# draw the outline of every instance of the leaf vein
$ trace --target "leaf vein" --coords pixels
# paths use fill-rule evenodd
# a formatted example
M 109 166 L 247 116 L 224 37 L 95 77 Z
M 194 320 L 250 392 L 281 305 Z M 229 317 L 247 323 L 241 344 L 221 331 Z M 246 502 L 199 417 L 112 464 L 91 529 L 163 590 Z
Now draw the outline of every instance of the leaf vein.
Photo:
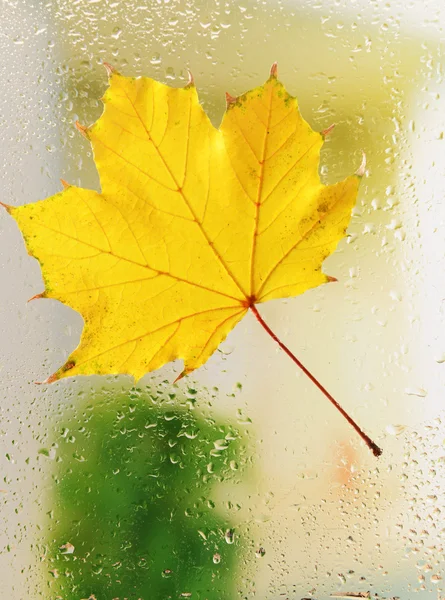
M 205 352 L 213 337 L 226 322 L 237 316 L 248 309 L 244 308 L 243 309 L 236 313 L 232 315 L 231 315 L 225 319 L 215 327 L 214 331 L 212 331 L 204 346 L 199 354 L 195 360 L 199 361 L 202 356 Z
M 151 358 L 149 363 L 148 364 L 148 369 L 151 370 L 151 366 L 155 359 L 173 338 L 175 336 L 179 329 L 182 323 L 183 319 L 179 319 L 176 324 L 176 326 L 173 331 L 161 345 L 159 349 Z
M 204 237 L 221 265 L 243 295 L 246 296 L 245 292 L 235 276 L 230 270 L 224 261 L 221 255 L 215 247 L 193 209 L 191 204 L 184 193 L 182 189 L 179 185 L 166 161 L 161 153 L 159 148 L 155 143 L 151 136 L 150 132 L 145 125 L 136 107 L 129 96 L 125 93 L 129 102 L 132 106 L 135 113 L 139 118 L 150 140 L 157 152 L 167 171 L 170 175 L 178 189 L 173 191 L 179 192 L 197 224 Z
M 174 320 L 155 329 L 150 330 L 131 339 L 127 340 L 108 348 L 105 350 L 76 364 L 76 368 L 101 356 L 107 353 L 115 350 L 129 343 L 140 341 L 147 336 L 152 335 L 179 322 L 204 314 L 222 310 L 226 310 L 239 307 L 239 305 L 227 307 L 225 306 L 195 312 L 183 317 Z
M 250 276 L 250 296 L 252 297 L 254 293 L 254 272 L 255 258 L 257 243 L 257 236 L 259 221 L 259 212 L 264 180 L 264 167 L 265 163 L 264 159 L 266 155 L 270 121 L 271 117 L 272 97 L 272 89 L 269 95 L 268 115 L 268 119 L 263 142 L 262 155 L 262 159 L 260 165 L 259 182 L 257 194 L 257 200 L 255 204 L 255 213 L 254 230 L 251 253 Z
M 329 211 L 325 212 L 300 238 L 280 259 L 270 271 L 262 283 L 258 291 L 257 295 L 260 299 L 262 297 L 260 295 L 270 277 L 276 270 L 297 247 L 313 232 L 330 213 L 335 206 L 343 199 L 346 194 L 346 189 L 341 196 L 337 198 L 335 202 L 329 207 Z
M 263 200 L 263 204 L 269 199 L 278 187 L 284 180 L 287 176 L 298 164 L 317 144 L 319 141 L 317 138 L 312 145 L 307 148 L 305 152 L 298 157 L 292 164 L 289 168 L 279 179 L 275 184 L 272 189 Z
M 82 240 L 80 240 L 64 232 L 59 231 L 37 221 L 36 224 L 55 233 L 62 235 L 79 243 L 99 251 L 98 253 L 107 254 L 125 262 L 149 269 L 161 275 L 164 275 L 176 280 L 207 291 L 235 300 L 240 301 L 240 299 L 221 291 L 207 287 L 201 284 L 181 278 L 169 272 L 165 272 L 151 267 L 150 266 L 113 253 L 102 249 Z

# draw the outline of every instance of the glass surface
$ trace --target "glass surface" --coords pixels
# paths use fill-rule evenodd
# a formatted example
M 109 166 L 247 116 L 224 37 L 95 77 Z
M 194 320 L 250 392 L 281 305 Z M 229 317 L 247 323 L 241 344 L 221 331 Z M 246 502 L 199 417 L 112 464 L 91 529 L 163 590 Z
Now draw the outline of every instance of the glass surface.
M 322 150 L 321 173 L 324 182 L 335 182 L 357 169 L 364 149 L 369 163 L 347 237 L 324 265 L 339 283 L 314 289 L 297 298 L 260 305 L 261 315 L 384 450 L 376 460 L 325 398 L 265 334 L 251 314 L 242 321 L 203 368 L 174 385 L 180 364 L 169 365 L 135 383 L 128 376 L 80 377 L 46 385 L 35 385 L 57 369 L 79 342 L 82 317 L 54 300 L 26 301 L 44 289 L 37 261 L 27 255 L 20 233 L 6 211 L 0 211 L 0 299 L 1 461 L 0 594 L 2 598 L 133 599 L 325 598 L 370 592 L 371 597 L 434 598 L 442 596 L 445 494 L 443 403 L 445 348 L 444 324 L 445 114 L 442 65 L 445 12 L 442 2 L 288 1 L 136 1 L 56 0 L 33 3 L 2 0 L 0 32 L 0 122 L 2 131 L 0 201 L 14 206 L 38 200 L 61 190 L 60 177 L 73 184 L 99 189 L 90 144 L 74 129 L 74 122 L 93 123 L 103 111 L 100 99 L 106 87 L 105 60 L 125 75 L 147 75 L 174 86 L 185 86 L 191 69 L 204 107 L 216 125 L 225 111 L 224 91 L 236 95 L 264 82 L 273 61 L 278 61 L 280 79 L 299 100 L 302 114 L 317 131 L 337 124 Z

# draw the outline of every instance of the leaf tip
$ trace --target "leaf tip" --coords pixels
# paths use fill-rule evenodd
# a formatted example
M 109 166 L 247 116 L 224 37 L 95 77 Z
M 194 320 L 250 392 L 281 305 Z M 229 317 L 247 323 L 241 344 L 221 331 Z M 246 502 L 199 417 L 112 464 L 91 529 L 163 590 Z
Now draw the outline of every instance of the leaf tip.
M 323 138 L 325 138 L 332 132 L 335 127 L 335 123 L 333 123 L 327 128 L 321 131 Z
M 354 174 L 360 178 L 364 176 L 366 168 L 367 161 L 366 160 L 366 155 L 363 151 L 362 156 L 362 161 L 360 166 Z
M 61 368 L 42 382 L 35 382 L 36 384 L 43 385 L 50 384 L 55 382 L 64 377 L 66 372 L 74 368 L 76 364 L 74 360 L 70 360 L 64 364 Z
M 61 178 L 60 181 L 62 185 L 64 190 L 68 189 L 70 186 L 70 184 L 65 180 Z
M 270 78 L 272 78 L 277 79 L 278 75 L 278 66 L 277 62 L 274 62 L 271 67 L 270 70 Z
M 237 98 L 233 96 L 227 92 L 225 92 L 226 106 L 227 109 L 234 105 L 237 101 Z
M 55 373 L 43 381 L 35 381 L 34 383 L 37 385 L 48 385 L 54 382 L 58 379 L 57 373 Z
M 111 77 L 113 73 L 117 72 L 116 71 L 116 70 L 112 65 L 107 62 L 106 63 L 104 60 L 103 65 L 106 70 L 108 77 Z
M 192 72 L 188 69 L 187 68 L 188 76 L 188 81 L 185 87 L 185 88 L 194 87 L 195 85 L 195 81 Z
M 87 139 L 89 139 L 88 134 L 88 129 L 87 127 L 80 124 L 79 121 L 76 121 L 75 124 L 76 129 Z
M 43 292 L 38 294 L 37 294 L 28 299 L 28 303 L 34 300 L 39 299 L 46 298 L 46 291 Z
M 190 373 L 191 371 L 190 369 L 184 368 L 183 370 L 176 378 L 173 382 L 174 383 L 176 383 L 182 379 Z
M 11 211 L 13 207 L 10 206 L 0 201 L 0 206 L 1 206 L 9 213 L 11 213 Z
M 328 281 L 327 281 L 328 283 L 333 282 L 338 282 L 338 279 L 335 277 L 328 275 L 326 276 Z

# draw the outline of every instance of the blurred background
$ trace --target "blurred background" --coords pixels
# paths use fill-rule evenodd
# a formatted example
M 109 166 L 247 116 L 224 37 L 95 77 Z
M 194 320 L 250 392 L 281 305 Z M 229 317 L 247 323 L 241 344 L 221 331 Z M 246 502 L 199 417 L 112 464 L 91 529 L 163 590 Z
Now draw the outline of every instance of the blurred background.
M 445 109 L 442 55 L 445 9 L 441 1 L 289 0 L 238 1 L 112 0 L 50 0 L 46 3 L 0 0 L 0 49 L 1 201 L 13 205 L 36 201 L 61 190 L 60 177 L 74 184 L 99 189 L 90 144 L 75 131 L 74 121 L 90 124 L 100 116 L 107 80 L 103 60 L 127 75 L 147 75 L 174 86 L 183 86 L 192 70 L 203 106 L 217 127 L 225 108 L 224 91 L 236 95 L 264 82 L 273 61 L 278 61 L 280 79 L 299 100 L 302 114 L 315 130 L 337 124 L 323 148 L 320 172 L 325 183 L 334 182 L 357 170 L 364 149 L 369 163 L 347 238 L 324 266 L 339 282 L 259 307 L 266 321 L 385 451 L 377 461 L 318 391 L 275 346 L 248 315 L 204 367 L 177 385 L 171 384 L 181 365 L 170 365 L 135 384 L 128 376 L 68 379 L 48 387 L 35 385 L 59 367 L 79 342 L 82 317 L 53 300 L 26 301 L 44 289 L 37 262 L 27 254 L 15 224 L 5 211 L 0 212 L 0 466 L 1 470 L 0 591 L 4 598 L 135 598 L 227 598 L 294 599 L 369 592 L 377 597 L 428 598 L 443 597 L 445 449 L 444 407 L 445 193 Z

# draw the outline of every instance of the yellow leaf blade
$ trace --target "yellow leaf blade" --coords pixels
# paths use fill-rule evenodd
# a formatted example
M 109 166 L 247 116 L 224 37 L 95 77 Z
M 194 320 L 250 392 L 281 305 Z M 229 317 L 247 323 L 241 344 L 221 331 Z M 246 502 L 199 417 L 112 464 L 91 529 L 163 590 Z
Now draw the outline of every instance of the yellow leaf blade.
M 113 327 L 115 323 L 104 320 L 98 329 L 94 320 L 92 327 L 86 322 L 80 346 L 69 358 L 66 364 L 51 377 L 51 382 L 67 376 L 95 374 L 126 373 L 133 375 L 137 381 L 148 372 L 155 370 L 167 363 L 179 358 L 184 360 L 184 374 L 191 372 L 205 363 L 221 342 L 245 314 L 247 308 L 234 307 L 203 310 L 194 314 L 187 314 L 159 327 L 152 327 L 145 332 L 139 331 L 135 337 L 124 328 L 117 332 Z
M 112 71 L 102 116 L 92 127 L 81 129 L 92 144 L 103 192 L 99 193 L 71 186 L 44 201 L 10 210 L 25 238 L 29 251 L 40 261 L 46 285 L 45 297 L 57 299 L 81 313 L 85 323 L 80 346 L 49 381 L 77 374 L 130 373 L 137 378 L 177 358 L 184 359 L 184 373 L 202 366 L 253 303 L 296 295 L 328 280 L 322 271 L 323 260 L 333 252 L 346 230 L 360 181 L 355 175 L 333 186 L 324 186 L 319 180 L 318 165 L 323 136 L 312 130 L 299 113 L 297 101 L 288 94 L 273 72 L 268 82 L 236 99 L 231 98 L 219 131 L 213 127 L 201 106 L 193 84 L 176 90 L 147 78 L 126 78 Z
M 334 186 L 321 185 L 318 173 L 318 162 L 323 139 L 321 134 L 313 131 L 301 116 L 296 99 L 289 95 L 282 84 L 272 75 L 264 86 L 248 92 L 231 104 L 224 117 L 221 128 L 228 153 L 233 157 L 232 163 L 248 197 L 255 205 L 250 253 L 250 296 L 256 303 L 276 298 L 297 295 L 315 286 L 326 282 L 327 278 L 321 271 L 322 262 L 335 248 L 344 235 L 356 197 L 359 179 L 354 177 Z M 328 221 L 325 215 L 335 207 L 335 214 Z
M 160 272 L 147 265 L 136 240 L 119 212 L 98 193 L 70 186 L 63 192 L 44 201 L 16 208 L 11 211 L 25 237 L 30 253 L 39 258 L 46 283 L 45 297 L 59 300 L 81 313 L 85 322 L 80 346 L 69 358 L 66 367 L 56 372 L 54 379 L 79 374 L 125 372 L 140 378 L 143 374 L 177 358 L 184 358 L 186 370 L 192 370 L 204 363 L 227 334 L 231 327 L 246 311 L 240 300 L 190 277 L 184 280 L 188 273 Z M 211 323 L 210 329 L 203 327 L 203 322 Z
M 263 267 L 261 271 L 261 282 L 256 292 L 258 302 L 264 302 L 272 299 L 295 296 L 307 290 L 329 281 L 328 277 L 321 271 L 323 262 L 336 248 L 340 240 L 345 236 L 352 209 L 355 204 L 360 178 L 354 175 L 337 184 L 319 188 L 311 200 L 313 206 L 303 218 L 294 215 L 296 211 L 289 207 L 281 221 L 281 230 L 277 231 L 278 227 L 264 231 L 264 237 L 258 245 L 258 260 L 261 265 L 271 265 L 268 270 Z M 274 252 L 270 245 L 273 239 L 281 239 L 280 252 Z M 286 236 L 285 229 L 293 228 L 293 237 Z

